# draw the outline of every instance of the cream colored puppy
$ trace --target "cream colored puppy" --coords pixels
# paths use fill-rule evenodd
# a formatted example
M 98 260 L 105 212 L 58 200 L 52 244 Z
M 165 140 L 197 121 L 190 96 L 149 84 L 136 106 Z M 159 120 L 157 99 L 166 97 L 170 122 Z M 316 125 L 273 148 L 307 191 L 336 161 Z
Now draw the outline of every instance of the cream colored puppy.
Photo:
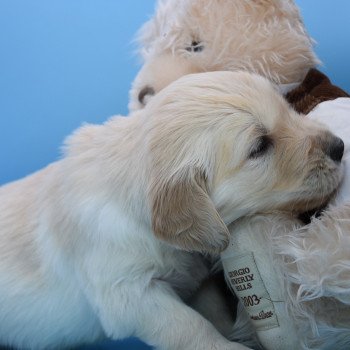
M 246 73 L 215 72 L 185 76 L 162 91 L 144 109 L 126 118 L 113 118 L 102 125 L 87 125 L 77 130 L 66 142 L 64 156 L 61 160 L 22 180 L 3 186 L 0 190 L 0 343 L 20 348 L 43 349 L 74 346 L 80 343 L 92 342 L 103 336 L 118 339 L 134 335 L 159 349 L 200 350 L 245 349 L 242 345 L 231 343 L 221 336 L 210 323 L 183 302 L 198 286 L 207 275 L 208 270 L 198 252 L 218 253 L 228 245 L 229 235 L 226 225 L 243 216 L 263 210 L 290 208 L 306 210 L 323 204 L 338 186 L 341 177 L 339 159 L 333 159 L 331 150 L 339 143 L 337 138 L 319 124 L 301 117 L 288 106 L 266 79 Z

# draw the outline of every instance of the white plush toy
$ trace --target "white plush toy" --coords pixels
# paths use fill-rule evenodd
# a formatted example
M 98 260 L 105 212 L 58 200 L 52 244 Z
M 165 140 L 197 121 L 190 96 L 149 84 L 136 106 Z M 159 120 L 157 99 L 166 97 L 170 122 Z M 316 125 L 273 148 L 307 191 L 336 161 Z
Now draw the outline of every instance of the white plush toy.
M 271 243 L 272 239 L 295 228 L 295 219 L 287 216 L 281 220 L 281 215 L 268 217 L 275 223 L 271 228 L 269 220 L 266 220 L 265 216 L 256 216 L 252 218 L 246 218 L 235 223 L 231 228 L 232 233 L 230 244 L 221 256 L 227 282 L 228 282 L 244 307 L 244 311 L 248 316 L 250 322 L 245 327 L 253 326 L 260 344 L 270 350 L 288 350 L 301 348 L 301 342 L 292 316 L 287 311 L 287 301 L 280 264 L 276 264 Z
M 300 83 L 310 69 L 319 63 L 312 47 L 312 40 L 308 35 L 303 25 L 299 11 L 293 0 L 158 0 L 156 14 L 143 26 L 139 34 L 140 50 L 144 63 L 133 84 L 130 94 L 129 108 L 133 110 L 142 108 L 152 96 L 173 81 L 185 74 L 207 71 L 226 70 L 245 70 L 263 75 L 278 84 L 287 84 Z
M 350 348 L 350 294 L 350 261 L 349 256 L 350 234 L 350 205 L 344 205 L 342 211 L 333 207 L 310 227 L 303 227 L 292 217 L 282 214 L 259 215 L 241 220 L 231 227 L 232 243 L 222 255 L 222 259 L 227 278 L 234 287 L 241 301 L 237 319 L 233 331 L 233 337 L 257 349 L 261 349 L 278 350 L 311 349 L 344 350 Z M 347 228 L 347 234 L 327 234 L 327 229 L 336 222 L 341 223 L 341 229 Z M 234 276 L 240 274 L 241 279 Z
M 265 76 L 278 85 L 289 101 L 299 112 L 308 113 L 307 118 L 313 118 L 325 123 L 345 141 L 344 159 L 346 166 L 343 184 L 331 206 L 325 210 L 319 218 L 313 218 L 310 224 L 304 227 L 296 217 L 283 213 L 267 214 L 245 219 L 233 224 L 230 228 L 232 235 L 232 243 L 222 257 L 228 280 L 232 282 L 241 301 L 231 336 L 242 341 L 251 340 L 257 335 L 258 340 L 267 350 L 322 349 L 337 350 L 350 349 L 350 220 L 349 175 L 350 100 L 345 92 L 331 85 L 327 78 L 312 70 L 318 62 L 312 48 L 312 41 L 305 31 L 299 12 L 293 0 L 159 0 L 155 16 L 141 29 L 140 42 L 144 65 L 135 80 L 130 95 L 130 109 L 141 109 L 152 96 L 176 79 L 185 74 L 216 70 L 249 70 Z M 248 313 L 241 308 L 245 304 Z

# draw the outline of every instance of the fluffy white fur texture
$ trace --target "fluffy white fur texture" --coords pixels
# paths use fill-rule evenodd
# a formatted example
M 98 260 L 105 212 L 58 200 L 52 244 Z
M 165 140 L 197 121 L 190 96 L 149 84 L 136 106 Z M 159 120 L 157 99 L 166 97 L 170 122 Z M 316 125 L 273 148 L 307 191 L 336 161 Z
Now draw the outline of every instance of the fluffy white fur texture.
M 350 242 L 350 203 L 339 207 L 331 207 L 318 219 L 314 219 L 312 225 L 304 227 L 286 237 L 276 240 L 274 249 L 282 262 L 281 269 L 285 276 L 288 294 L 289 312 L 297 322 L 300 338 L 305 349 L 347 349 L 350 345 L 350 256 L 349 252 Z
M 144 60 L 144 64 L 134 82 L 130 95 L 130 102 L 129 106 L 131 110 L 142 108 L 149 98 L 151 94 L 139 98 L 140 92 L 146 87 L 151 87 L 155 93 L 159 91 L 172 81 L 186 74 L 205 71 L 228 70 L 232 71 L 241 70 L 258 73 L 279 84 L 301 82 L 310 68 L 315 66 L 319 62 L 312 49 L 312 42 L 305 29 L 298 9 L 293 0 L 158 0 L 156 12 L 152 19 L 144 25 L 139 34 L 140 52 Z
M 238 297 L 241 302 L 243 295 L 250 296 L 255 295 L 259 303 L 255 303 L 247 310 L 243 308 L 243 303 L 238 303 L 237 319 L 231 337 L 242 343 L 248 344 L 256 349 L 283 350 L 302 349 L 300 339 L 297 333 L 297 327 L 291 314 L 287 312 L 286 288 L 284 286 L 283 263 L 279 261 L 281 256 L 285 258 L 285 255 L 277 255 L 274 249 L 274 241 L 280 238 L 283 239 L 302 224 L 292 215 L 287 213 L 273 213 L 265 215 L 257 215 L 239 220 L 230 225 L 231 239 L 229 246 L 222 254 L 226 268 L 234 269 L 237 264 L 241 267 L 242 261 L 244 265 L 251 269 L 249 273 L 252 277 L 251 286 Z M 252 326 L 249 315 L 257 315 L 261 312 L 272 312 L 273 317 L 266 325 L 267 318 L 256 321 L 256 330 Z M 242 256 L 246 257 L 253 256 L 253 260 L 248 259 L 240 260 Z M 227 282 L 230 286 L 229 277 L 226 273 Z M 259 283 L 260 277 L 263 282 Z
M 319 205 L 335 190 L 340 180 L 340 167 L 329 159 L 323 151 L 334 137 L 321 125 L 303 118 L 292 110 L 266 79 L 246 73 L 214 72 L 184 77 L 159 93 L 145 109 L 126 118 L 114 117 L 102 125 L 85 125 L 66 140 L 64 157 L 41 171 L 0 188 L 0 343 L 18 348 L 39 349 L 70 347 L 106 336 L 116 339 L 134 335 L 159 349 L 203 350 L 246 349 L 241 345 L 229 342 L 203 317 L 184 303 L 208 274 L 208 267 L 199 252 L 217 253 L 227 247 L 229 235 L 226 225 L 240 217 L 262 210 L 294 207 L 298 209 Z
M 234 235 L 242 234 L 251 239 L 257 240 L 268 256 L 271 273 L 276 274 L 283 285 L 275 292 L 280 294 L 280 299 L 286 302 L 285 317 L 291 321 L 290 327 L 294 326 L 297 332 L 300 349 L 319 349 L 323 350 L 348 349 L 350 342 L 350 300 L 349 296 L 350 284 L 350 261 L 349 257 L 350 235 L 350 205 L 345 205 L 341 208 L 331 206 L 319 219 L 315 218 L 310 226 L 302 226 L 294 217 L 279 213 L 262 216 L 260 215 L 238 221 L 231 229 Z M 239 303 L 238 318 L 230 338 L 257 349 L 261 348 L 255 332 L 243 307 Z M 252 246 L 258 244 L 253 241 Z
M 344 152 L 343 156 L 344 170 L 344 176 L 341 185 L 337 190 L 337 194 L 332 203 L 340 208 L 344 204 L 350 204 L 350 98 L 337 98 L 337 99 L 320 103 L 306 116 L 309 118 L 315 120 L 327 126 L 335 134 L 343 140 L 344 144 Z

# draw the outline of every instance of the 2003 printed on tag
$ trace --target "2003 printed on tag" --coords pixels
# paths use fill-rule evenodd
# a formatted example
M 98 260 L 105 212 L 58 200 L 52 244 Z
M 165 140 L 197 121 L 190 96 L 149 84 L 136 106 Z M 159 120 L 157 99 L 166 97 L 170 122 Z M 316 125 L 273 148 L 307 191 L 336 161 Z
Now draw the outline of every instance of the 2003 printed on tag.
M 244 306 L 252 322 L 257 330 L 265 330 L 275 328 L 279 326 L 279 324 L 273 303 L 262 279 L 252 252 L 248 252 L 223 258 L 222 261 L 225 273 L 225 277 Z

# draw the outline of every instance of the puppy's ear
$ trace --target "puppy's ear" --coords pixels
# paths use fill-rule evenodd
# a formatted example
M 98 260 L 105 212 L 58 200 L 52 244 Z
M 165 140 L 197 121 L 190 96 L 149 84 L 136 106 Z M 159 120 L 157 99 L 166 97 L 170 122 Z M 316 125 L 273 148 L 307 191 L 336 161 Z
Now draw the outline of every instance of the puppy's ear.
M 163 182 L 154 182 L 151 191 L 152 219 L 152 225 L 155 235 L 160 238 L 185 250 L 202 252 L 217 253 L 223 250 L 227 247 L 229 239 L 229 233 L 226 226 L 220 217 L 207 193 L 205 174 L 199 171 L 191 172 L 186 173 Z

